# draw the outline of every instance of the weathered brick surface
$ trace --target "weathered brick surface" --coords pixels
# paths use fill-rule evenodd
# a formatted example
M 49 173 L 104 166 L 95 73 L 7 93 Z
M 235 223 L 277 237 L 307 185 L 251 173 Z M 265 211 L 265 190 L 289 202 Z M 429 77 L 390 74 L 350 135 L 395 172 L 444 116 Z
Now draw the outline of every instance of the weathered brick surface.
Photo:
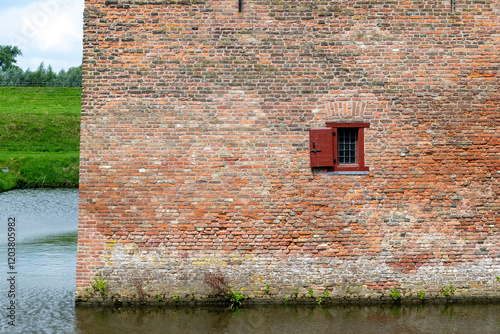
M 238 1 L 86 0 L 85 18 L 80 207 L 77 283 L 78 299 L 92 298 L 83 290 L 97 272 L 102 272 L 114 297 L 130 301 L 139 298 L 138 279 L 146 296 L 196 294 L 200 299 L 212 292 L 203 281 L 206 271 L 221 272 L 235 290 L 243 290 L 248 298 L 281 300 L 299 288 L 299 295 L 306 295 L 310 286 L 318 295 L 326 284 L 335 298 L 388 298 L 388 288 L 396 286 L 414 296 L 419 289 L 433 296 L 440 296 L 439 288 L 453 282 L 458 297 L 500 297 L 500 249 L 500 101 L 499 84 L 500 6 L 496 0 L 455 1 L 455 13 L 451 13 L 450 1 L 282 1 L 244 0 L 243 13 L 238 13 Z M 326 170 L 309 168 L 308 128 L 324 126 L 326 121 L 362 121 L 371 123 L 365 131 L 365 157 L 370 175 L 328 175 Z M 272 293 L 263 290 L 268 282 Z

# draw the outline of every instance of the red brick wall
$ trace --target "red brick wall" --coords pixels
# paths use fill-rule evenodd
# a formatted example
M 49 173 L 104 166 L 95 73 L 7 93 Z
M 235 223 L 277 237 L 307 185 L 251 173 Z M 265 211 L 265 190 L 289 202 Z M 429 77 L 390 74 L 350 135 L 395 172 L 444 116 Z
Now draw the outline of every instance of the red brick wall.
M 388 288 L 396 286 L 415 298 L 418 289 L 438 297 L 442 286 L 456 285 L 456 296 L 499 296 L 500 212 L 499 188 L 500 170 L 500 101 L 499 84 L 500 6 L 496 0 L 456 1 L 455 12 L 451 13 L 450 1 L 284 1 L 244 0 L 243 13 L 238 13 L 238 1 L 86 0 L 80 188 L 80 216 L 77 277 L 78 299 L 94 298 L 83 290 L 98 271 L 109 280 L 110 297 L 129 300 L 160 294 L 166 298 L 193 292 L 201 299 L 212 292 L 204 281 L 208 271 L 223 275 L 233 288 L 254 299 L 269 298 L 280 300 L 299 289 L 299 296 L 328 287 L 334 298 L 388 298 Z M 308 129 L 332 122 L 370 122 L 365 132 L 365 157 L 370 175 L 331 175 L 324 169 L 310 169 Z

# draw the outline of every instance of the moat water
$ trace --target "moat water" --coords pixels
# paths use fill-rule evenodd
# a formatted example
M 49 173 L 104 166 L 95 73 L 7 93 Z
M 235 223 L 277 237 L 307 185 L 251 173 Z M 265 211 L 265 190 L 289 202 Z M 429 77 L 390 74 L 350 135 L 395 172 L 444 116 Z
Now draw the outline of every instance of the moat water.
M 78 206 L 78 191 L 73 189 L 41 189 L 37 190 L 18 190 L 0 193 L 0 244 L 2 276 L 0 304 L 0 333 L 48 333 L 52 334 L 129 333 L 208 333 L 212 334 L 235 333 L 400 333 L 500 333 L 500 303 L 481 305 L 464 305 L 458 304 L 402 306 L 387 305 L 369 306 L 352 305 L 342 306 L 253 306 L 231 311 L 226 308 L 159 307 L 123 307 L 119 308 L 75 307 L 74 302 Z M 8 222 L 15 226 L 15 264 L 9 264 L 8 245 Z M 9 309 L 13 300 L 16 310 Z

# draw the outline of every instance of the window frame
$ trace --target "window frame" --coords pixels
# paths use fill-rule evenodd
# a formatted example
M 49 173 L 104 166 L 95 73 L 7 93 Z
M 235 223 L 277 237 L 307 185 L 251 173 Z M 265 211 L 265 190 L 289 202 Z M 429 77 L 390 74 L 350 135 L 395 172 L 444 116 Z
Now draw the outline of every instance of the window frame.
M 342 122 L 327 122 L 325 128 L 316 128 L 310 129 L 310 138 L 311 166 L 312 168 L 319 167 L 327 168 L 327 172 L 345 172 L 346 174 L 363 172 L 363 174 L 369 171 L 369 167 L 365 165 L 365 157 L 364 146 L 365 142 L 364 135 L 364 129 L 370 127 L 370 123 L 364 122 L 354 122 L 350 123 Z M 356 163 L 339 163 L 339 152 L 338 135 L 339 129 L 357 129 L 356 154 Z M 318 138 L 317 131 L 322 131 L 323 135 L 323 140 L 320 141 L 321 146 L 319 151 L 315 146 L 314 140 Z M 325 163 L 325 155 L 331 156 L 331 164 L 329 161 Z M 320 155 L 324 157 L 320 159 L 314 156 L 317 152 L 321 152 Z M 327 139 L 325 133 L 331 133 L 331 140 Z
M 371 125 L 366 122 L 344 123 L 336 122 L 327 122 L 325 127 L 332 128 L 335 134 L 333 137 L 333 147 L 334 161 L 333 168 L 330 168 L 329 171 L 369 171 L 369 167 L 365 165 L 364 142 L 364 129 L 369 127 Z M 344 164 L 339 164 L 338 153 L 338 129 L 344 129 L 346 128 L 356 129 L 358 130 L 356 146 L 356 163 Z

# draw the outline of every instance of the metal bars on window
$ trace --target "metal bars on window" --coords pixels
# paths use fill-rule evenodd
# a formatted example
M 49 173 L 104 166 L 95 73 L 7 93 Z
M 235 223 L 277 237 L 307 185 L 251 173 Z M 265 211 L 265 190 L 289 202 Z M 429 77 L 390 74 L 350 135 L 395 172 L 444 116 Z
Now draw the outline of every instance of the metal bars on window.
M 357 161 L 357 155 L 356 157 L 357 149 L 356 147 L 358 139 L 358 129 L 352 128 L 345 128 L 343 129 L 338 129 L 338 154 L 339 164 L 355 164 Z

